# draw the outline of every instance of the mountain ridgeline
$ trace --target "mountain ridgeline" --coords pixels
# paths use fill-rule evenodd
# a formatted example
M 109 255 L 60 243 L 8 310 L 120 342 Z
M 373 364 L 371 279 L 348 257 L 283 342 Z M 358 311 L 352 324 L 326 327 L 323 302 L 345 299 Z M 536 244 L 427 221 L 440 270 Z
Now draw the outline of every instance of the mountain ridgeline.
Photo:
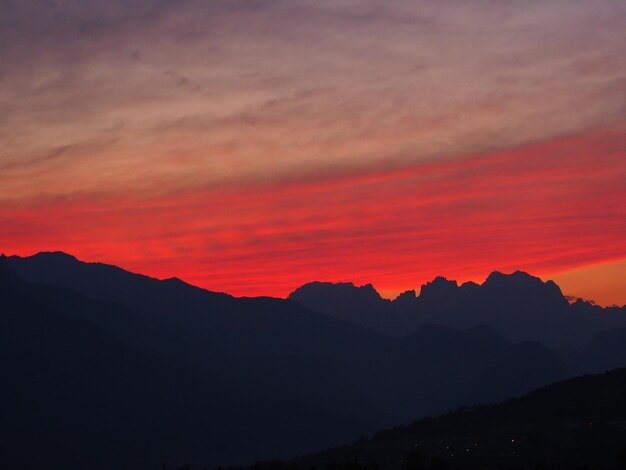
M 187 462 L 195 466 L 242 464 L 261 459 L 284 458 L 347 442 L 380 429 L 464 406 L 497 402 L 563 379 L 580 370 L 594 371 L 626 366 L 626 317 L 622 309 L 603 309 L 584 303 L 569 305 L 556 285 L 519 273 L 509 276 L 494 273 L 483 285 L 457 285 L 438 278 L 417 296 L 408 293 L 391 302 L 381 299 L 373 288 L 313 283 L 298 290 L 289 299 L 239 298 L 198 288 L 177 279 L 159 280 L 100 263 L 84 263 L 64 253 L 41 253 L 32 257 L 0 257 L 0 366 L 6 386 L 1 388 L 3 433 L 2 466 L 9 468 L 159 468 Z M 526 323 L 538 322 L 543 315 L 549 317 L 542 325 L 551 325 L 546 338 L 564 336 L 556 343 L 534 336 Z M 370 322 L 374 321 L 397 325 L 393 335 Z M 509 331 L 516 324 L 523 328 L 517 336 Z M 584 335 L 579 330 L 581 324 L 589 325 Z
M 319 282 L 309 283 L 295 290 L 288 298 L 314 310 L 357 323 L 379 332 L 394 336 L 403 336 L 416 330 L 422 325 L 434 324 L 455 328 L 466 328 L 478 325 L 489 325 L 513 341 L 537 341 L 555 348 L 575 347 L 582 348 L 590 342 L 595 334 L 609 329 L 626 327 L 626 307 L 612 307 L 604 308 L 579 299 L 573 303 L 569 302 L 555 283 L 551 281 L 545 282 L 524 272 L 518 271 L 508 275 L 497 272 L 491 273 L 482 285 L 471 282 L 462 284 L 439 277 L 421 287 L 419 296 L 413 291 L 408 291 L 400 295 L 393 301 L 382 298 L 371 284 L 359 287 L 349 283 L 336 284 Z

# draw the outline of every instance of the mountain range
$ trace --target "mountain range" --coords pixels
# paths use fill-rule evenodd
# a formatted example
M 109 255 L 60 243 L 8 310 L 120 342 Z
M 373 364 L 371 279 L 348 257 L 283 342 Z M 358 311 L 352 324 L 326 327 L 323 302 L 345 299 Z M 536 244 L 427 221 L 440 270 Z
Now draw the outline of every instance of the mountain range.
M 580 348 L 586 346 L 595 334 L 608 329 L 626 327 L 626 308 L 616 306 L 603 308 L 590 302 L 578 299 L 574 302 L 569 301 L 553 281 L 545 282 L 524 272 L 517 271 L 509 275 L 496 272 L 491 273 L 482 285 L 470 282 L 459 285 L 454 281 L 439 277 L 421 287 L 419 296 L 412 290 L 403 293 L 393 300 L 383 299 L 371 284 L 358 287 L 351 283 L 334 283 L 315 282 L 304 285 L 290 294 L 289 298 L 320 312 L 357 323 L 376 331 L 395 336 L 403 336 L 426 324 L 435 324 L 456 328 L 466 328 L 481 324 L 490 325 L 513 341 L 537 341 L 555 348 L 573 347 Z
M 86 263 L 64 253 L 41 253 L 32 257 L 0 257 L 1 370 L 7 386 L 2 388 L 3 460 L 8 468 L 157 468 L 185 461 L 195 465 L 234 464 L 311 452 L 379 429 L 460 407 L 503 400 L 582 371 L 598 371 L 626 365 L 626 313 L 620 308 L 604 309 L 581 301 L 570 305 L 553 283 L 545 283 L 524 273 L 492 274 L 483 285 L 458 285 L 438 278 L 417 295 L 408 293 L 391 302 L 383 299 L 372 288 L 316 283 L 301 287 L 287 299 L 235 297 L 198 288 L 174 278 L 161 281 L 101 263 Z M 396 329 L 392 333 L 369 322 L 387 319 Z M 551 330 L 541 333 L 540 325 L 550 325 Z M 517 334 L 512 324 L 524 329 Z

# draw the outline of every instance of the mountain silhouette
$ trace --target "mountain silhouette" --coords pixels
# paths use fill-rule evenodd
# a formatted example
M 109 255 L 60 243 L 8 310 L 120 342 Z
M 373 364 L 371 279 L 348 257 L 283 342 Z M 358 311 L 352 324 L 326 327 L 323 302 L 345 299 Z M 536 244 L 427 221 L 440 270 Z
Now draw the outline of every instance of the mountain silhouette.
M 536 342 L 512 342 L 489 325 L 462 329 L 424 324 L 405 337 L 395 338 L 305 307 L 294 301 L 269 298 L 237 298 L 204 290 L 175 279 L 157 280 L 100 263 L 84 263 L 64 253 L 45 253 L 26 258 L 12 257 L 0 259 L 0 286 L 2 290 L 2 371 L 13 386 L 2 391 L 4 403 L 16 403 L 3 422 L 22 431 L 3 437 L 12 450 L 5 459 L 26 468 L 107 468 L 131 464 L 137 469 L 182 462 L 213 465 L 300 454 L 349 440 L 382 427 L 476 403 L 488 403 L 514 396 L 567 376 L 566 368 L 556 354 Z M 48 452 L 23 454 L 35 444 Z
M 5 263 L 0 272 L 0 296 L 2 304 L 0 319 L 0 365 L 4 383 L 0 395 L 5 406 L 2 413 L 2 466 L 9 468 L 118 468 L 125 465 L 141 468 L 153 468 L 181 460 L 214 464 L 249 460 L 260 456 L 289 455 L 343 440 L 373 426 L 367 419 L 375 416 L 351 384 L 325 363 L 310 358 L 283 356 L 238 357 L 220 351 L 192 332 L 141 318 L 125 306 L 89 299 L 73 291 L 44 284 L 24 282 L 8 271 Z
M 478 325 L 490 325 L 513 341 L 537 341 L 556 349 L 571 347 L 582 349 L 590 342 L 594 334 L 610 329 L 626 327 L 626 308 L 611 307 L 603 308 L 581 301 L 570 304 L 553 281 L 545 282 L 524 272 L 517 271 L 509 275 L 496 272 L 490 274 L 482 285 L 470 282 L 459 285 L 454 281 L 438 277 L 422 286 L 418 297 L 413 291 L 407 291 L 392 301 L 382 299 L 372 286 L 358 287 L 348 283 L 337 284 L 316 282 L 304 285 L 290 294 L 289 299 L 323 313 L 355 322 L 379 332 L 395 336 L 404 336 L 426 324 L 435 324 L 456 328 L 467 328 Z

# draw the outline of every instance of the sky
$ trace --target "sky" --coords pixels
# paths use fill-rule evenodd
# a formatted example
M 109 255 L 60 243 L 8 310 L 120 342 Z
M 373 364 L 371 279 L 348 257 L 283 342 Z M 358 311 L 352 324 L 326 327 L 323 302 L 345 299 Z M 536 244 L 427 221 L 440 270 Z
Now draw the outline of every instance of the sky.
M 22 255 L 57 250 L 161 278 L 175 276 L 202 287 L 239 295 L 285 296 L 301 284 L 314 280 L 371 283 L 388 298 L 441 275 L 461 281 L 484 279 L 490 272 L 524 270 L 559 283 L 565 293 L 605 304 L 626 304 L 626 4 L 621 0 L 443 0 L 429 3 L 410 0 L 107 0 L 0 0 L 0 252 Z

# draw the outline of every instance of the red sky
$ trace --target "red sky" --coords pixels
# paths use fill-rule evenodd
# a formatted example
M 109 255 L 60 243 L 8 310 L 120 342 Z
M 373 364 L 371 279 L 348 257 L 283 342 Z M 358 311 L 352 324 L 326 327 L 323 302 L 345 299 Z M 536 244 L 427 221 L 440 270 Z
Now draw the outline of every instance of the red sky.
M 482 281 L 492 270 L 509 271 L 520 269 L 557 281 L 566 293 L 608 304 L 626 304 L 626 12 L 621 1 L 584 2 L 551 0 L 530 5 L 479 0 L 428 3 L 368 1 L 219 2 L 84 2 L 72 1 L 35 6 L 28 2 L 0 2 L 0 17 L 8 18 L 2 33 L 0 96 L 0 252 L 29 255 L 39 251 L 62 250 L 88 261 L 102 261 L 158 277 L 176 276 L 203 287 L 239 295 L 285 295 L 304 282 L 315 280 L 372 283 L 387 296 L 418 286 L 439 274 L 453 279 Z
M 161 277 L 178 276 L 194 284 L 239 295 L 286 295 L 300 284 L 313 280 L 369 282 L 388 295 L 417 286 L 439 274 L 461 280 L 480 280 L 493 270 L 509 271 L 520 269 L 543 275 L 556 274 L 583 266 L 596 266 L 594 286 L 605 273 L 597 265 L 626 258 L 626 185 L 626 145 L 622 129 L 596 131 L 490 153 L 449 160 L 440 159 L 385 172 L 373 167 L 358 174 L 324 175 L 287 182 L 270 181 L 239 187 L 209 188 L 144 197 L 121 194 L 89 195 L 6 204 L 2 208 L 0 241 L 14 253 L 26 255 L 43 248 L 67 251 L 83 259 L 110 262 L 138 272 Z M 620 274 L 609 264 L 606 282 L 615 284 L 614 289 L 599 296 L 585 288 L 586 279 L 565 283 L 566 293 L 596 298 L 599 303 L 624 302 L 624 284 L 610 279 Z

